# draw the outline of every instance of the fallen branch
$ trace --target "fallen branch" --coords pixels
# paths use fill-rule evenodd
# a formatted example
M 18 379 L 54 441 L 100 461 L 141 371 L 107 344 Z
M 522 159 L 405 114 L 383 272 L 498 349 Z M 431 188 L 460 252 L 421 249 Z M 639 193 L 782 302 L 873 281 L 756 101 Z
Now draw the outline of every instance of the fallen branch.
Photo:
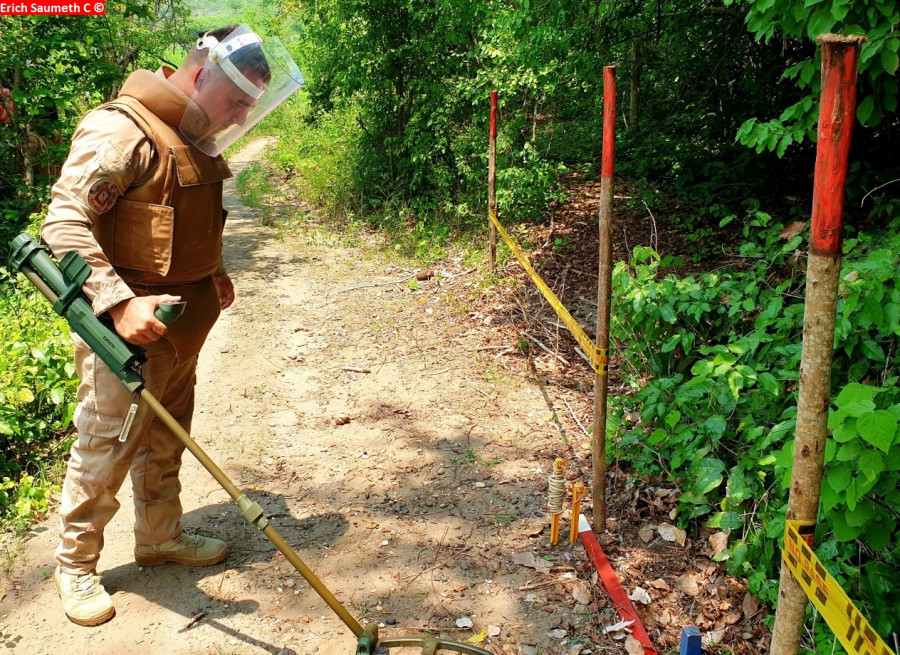
M 184 626 L 179 632 L 185 631 L 189 629 L 199 622 L 205 615 L 205 611 L 201 611 L 193 616 Z
M 360 373 L 371 373 L 370 369 L 363 368 L 354 366 L 345 366 L 341 368 L 344 371 Z
M 570 406 L 565 398 L 563 398 L 563 401 L 570 413 L 575 422 L 581 430 L 586 437 L 590 438 L 590 435 L 582 425 L 578 419 L 576 415 Z
M 399 280 L 353 287 L 341 291 L 338 293 L 346 293 L 357 290 L 395 285 L 405 283 L 413 277 L 417 275 L 418 271 L 408 275 L 404 278 Z M 330 294 L 330 290 L 325 296 L 327 298 Z
M 492 396 L 478 388 L 466 381 L 464 381 L 465 384 L 480 393 L 486 397 L 492 400 Z
M 532 590 L 552 585 L 558 582 L 555 578 L 553 579 L 538 583 L 530 584 L 518 587 L 518 591 L 525 591 Z
M 455 278 L 464 276 L 469 274 L 477 270 L 476 266 L 465 271 L 446 277 L 442 277 L 439 282 L 439 285 L 442 286 L 447 282 Z
M 534 336 L 530 333 L 526 331 L 524 334 L 531 339 L 533 343 L 549 354 L 553 356 L 566 366 L 569 366 L 569 363 L 562 357 L 550 349 L 542 343 Z

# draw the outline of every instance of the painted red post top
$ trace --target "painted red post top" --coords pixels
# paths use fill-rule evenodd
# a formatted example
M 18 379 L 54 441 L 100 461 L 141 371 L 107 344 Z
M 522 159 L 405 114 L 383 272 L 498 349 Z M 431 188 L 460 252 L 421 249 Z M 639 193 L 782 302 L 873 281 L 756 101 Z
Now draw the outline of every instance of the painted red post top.
M 810 250 L 812 254 L 839 256 L 841 252 L 842 230 L 842 220 L 848 157 L 856 108 L 856 82 L 858 61 L 861 44 L 865 37 L 827 34 L 819 37 L 822 48 L 822 83 L 811 223 Z
M 497 91 L 490 91 L 490 124 L 489 139 L 496 139 L 496 123 L 497 101 Z
M 603 88 L 604 92 L 603 109 L 603 132 L 601 178 L 613 178 L 614 170 L 615 138 L 616 98 L 616 89 L 615 66 L 605 66 L 603 76 Z

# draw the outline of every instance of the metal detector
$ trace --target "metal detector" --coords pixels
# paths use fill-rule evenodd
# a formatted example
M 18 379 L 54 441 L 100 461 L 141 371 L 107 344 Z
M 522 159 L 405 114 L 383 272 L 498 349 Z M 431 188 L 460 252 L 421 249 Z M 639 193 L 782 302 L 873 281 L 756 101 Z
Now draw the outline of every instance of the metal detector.
M 71 329 L 79 335 L 132 393 L 138 393 L 154 414 L 170 429 L 231 497 L 240 509 L 244 520 L 259 529 L 286 558 L 353 633 L 357 639 L 357 655 L 386 654 L 389 648 L 420 648 L 423 655 L 432 655 L 441 651 L 457 652 L 469 655 L 491 655 L 486 651 L 475 646 L 432 637 L 399 637 L 379 639 L 377 623 L 370 623 L 364 629 L 308 567 L 266 518 L 262 507 L 241 492 L 152 394 L 145 387 L 139 370 L 146 358 L 143 348 L 126 343 L 114 330 L 112 325 L 94 315 L 91 305 L 82 288 L 90 273 L 90 265 L 76 252 L 67 252 L 58 265 L 33 237 L 23 233 L 13 239 L 11 261 L 14 268 L 22 272 L 53 305 L 54 311 L 67 320 Z M 184 308 L 183 303 L 162 304 L 155 314 L 159 320 L 168 324 L 179 317 Z

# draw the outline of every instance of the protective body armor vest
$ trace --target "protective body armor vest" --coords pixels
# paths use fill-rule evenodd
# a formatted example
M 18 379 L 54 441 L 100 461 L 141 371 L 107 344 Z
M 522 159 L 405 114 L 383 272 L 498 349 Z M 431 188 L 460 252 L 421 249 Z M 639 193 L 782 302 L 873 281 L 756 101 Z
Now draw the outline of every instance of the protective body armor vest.
M 170 326 L 166 337 L 174 344 L 180 361 L 197 354 L 219 313 L 219 302 L 211 277 L 220 263 L 225 215 L 222 205 L 222 181 L 232 176 L 224 158 L 207 156 L 183 138 L 177 126 L 162 119 L 151 109 L 159 99 L 160 85 L 170 84 L 149 71 L 139 70 L 129 76 L 118 98 L 102 106 L 125 113 L 152 142 L 158 157 L 157 168 L 126 190 L 99 223 L 95 236 L 117 272 L 138 295 L 172 294 L 181 296 L 187 303 L 185 314 Z M 168 97 L 169 108 L 171 114 L 172 97 Z

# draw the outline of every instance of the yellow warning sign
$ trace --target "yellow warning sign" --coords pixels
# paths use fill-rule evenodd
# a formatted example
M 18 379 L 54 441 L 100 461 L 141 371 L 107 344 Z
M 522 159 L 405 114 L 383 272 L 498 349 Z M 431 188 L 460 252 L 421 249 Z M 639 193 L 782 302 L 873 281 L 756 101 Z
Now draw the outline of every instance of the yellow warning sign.
M 534 270 L 527 258 L 521 251 L 497 219 L 496 211 L 492 209 L 489 213 L 489 218 L 496 227 L 501 236 L 541 292 L 587 355 L 597 375 L 608 375 L 608 358 L 606 349 L 598 349 L 594 343 L 586 334 L 553 292 Z
M 786 524 L 784 541 L 783 558 L 798 582 L 847 651 L 852 655 L 895 655 L 855 606 L 834 578 L 828 573 L 800 532 L 813 524 L 809 522 L 788 520 Z

